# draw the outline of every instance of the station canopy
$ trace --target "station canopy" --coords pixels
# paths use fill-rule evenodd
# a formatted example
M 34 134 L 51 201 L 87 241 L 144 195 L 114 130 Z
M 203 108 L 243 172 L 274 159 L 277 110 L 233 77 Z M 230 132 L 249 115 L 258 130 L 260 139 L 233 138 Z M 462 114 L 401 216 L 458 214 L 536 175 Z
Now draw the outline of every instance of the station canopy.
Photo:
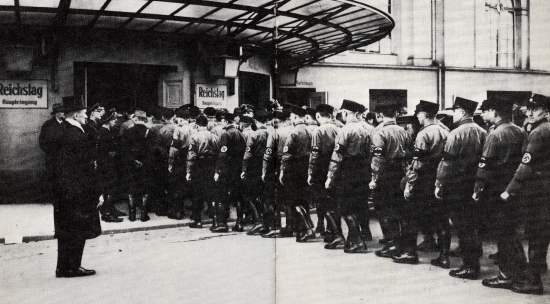
M 58 27 L 80 27 L 92 30 L 97 29 L 125 30 L 170 33 L 177 35 L 208 35 L 217 39 L 234 41 L 246 48 L 255 49 L 273 50 L 283 68 L 291 69 L 311 63 L 344 51 L 364 46 L 379 40 L 389 34 L 395 23 L 389 15 L 368 3 L 372 1 L 331 0 L 165 0 L 0 0 L 0 25 Z

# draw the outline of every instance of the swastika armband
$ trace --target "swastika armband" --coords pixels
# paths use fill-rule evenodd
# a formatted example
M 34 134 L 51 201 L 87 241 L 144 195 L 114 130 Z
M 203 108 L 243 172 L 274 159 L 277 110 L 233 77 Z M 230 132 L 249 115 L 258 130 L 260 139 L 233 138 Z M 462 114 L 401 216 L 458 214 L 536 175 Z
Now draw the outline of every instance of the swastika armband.
M 273 151 L 272 152 L 272 148 L 266 148 L 265 154 L 267 155 L 271 155 Z
M 339 144 L 335 144 L 334 151 L 338 152 L 339 153 L 341 152 L 342 148 Z
M 380 147 L 375 147 L 373 150 L 373 155 L 377 157 L 382 157 L 383 155 L 383 149 Z
M 283 149 L 283 153 L 287 153 L 289 149 L 288 146 L 285 146 Z
M 228 149 L 227 146 L 222 146 L 220 151 L 223 153 L 227 152 Z
M 250 152 L 251 151 L 251 147 L 249 146 L 247 147 L 246 148 L 246 152 Z
M 532 158 L 531 154 L 528 152 L 524 153 L 524 154 L 522 158 L 522 163 L 525 164 L 531 164 Z
M 319 152 L 319 150 L 320 150 L 318 146 L 313 146 L 312 148 L 312 152 Z

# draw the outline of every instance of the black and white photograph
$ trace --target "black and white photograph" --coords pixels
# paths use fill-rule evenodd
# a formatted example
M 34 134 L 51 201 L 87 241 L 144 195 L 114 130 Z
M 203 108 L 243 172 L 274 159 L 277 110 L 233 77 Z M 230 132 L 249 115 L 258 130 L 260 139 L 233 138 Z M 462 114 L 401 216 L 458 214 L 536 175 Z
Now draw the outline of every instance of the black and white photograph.
M 0 304 L 156 303 L 239 304 L 334 304 L 386 303 L 459 304 L 550 303 L 550 37 L 550 0 L 0 0 Z

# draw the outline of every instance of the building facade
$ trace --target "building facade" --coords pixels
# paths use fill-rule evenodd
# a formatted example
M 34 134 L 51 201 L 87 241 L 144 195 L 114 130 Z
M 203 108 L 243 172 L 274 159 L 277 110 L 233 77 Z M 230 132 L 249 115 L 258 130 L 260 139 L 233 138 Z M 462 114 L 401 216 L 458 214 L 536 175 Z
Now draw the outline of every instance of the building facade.
M 481 101 L 491 94 L 500 94 L 522 99 L 533 93 L 550 94 L 550 41 L 547 37 L 547 30 L 550 26 L 550 2 L 542 0 L 467 0 L 463 1 L 441 0 L 374 0 L 368 2 L 391 14 L 397 24 L 389 36 L 369 46 L 345 52 L 298 70 L 295 84 L 283 86 L 283 96 L 325 101 L 337 107 L 345 97 L 362 103 L 371 109 L 378 103 L 397 103 L 405 105 L 411 113 L 420 99 L 437 102 L 444 108 L 451 106 L 456 95 Z

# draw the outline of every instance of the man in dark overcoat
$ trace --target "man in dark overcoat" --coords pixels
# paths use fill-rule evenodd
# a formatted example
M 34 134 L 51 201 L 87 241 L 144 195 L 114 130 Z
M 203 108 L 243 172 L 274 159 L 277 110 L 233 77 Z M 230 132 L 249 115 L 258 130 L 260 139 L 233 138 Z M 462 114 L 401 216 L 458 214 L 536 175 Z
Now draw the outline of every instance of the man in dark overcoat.
M 64 132 L 59 161 L 59 182 L 61 197 L 59 202 L 54 210 L 55 236 L 58 240 L 58 253 L 56 277 L 73 277 L 93 275 L 95 271 L 81 267 L 82 254 L 86 240 L 97 237 L 101 234 L 99 215 L 97 208 L 99 195 L 96 190 L 95 179 L 94 161 L 89 152 L 93 143 L 84 128 L 87 119 L 86 108 L 82 101 L 73 97 L 64 97 L 63 101 L 66 117 L 64 124 Z
M 48 120 L 42 125 L 39 137 L 39 145 L 41 149 L 45 154 L 45 176 L 44 180 L 46 188 L 44 189 L 47 194 L 47 199 L 51 201 L 55 204 L 55 200 L 59 198 L 56 194 L 57 186 L 56 184 L 57 180 L 57 164 L 63 133 L 64 114 L 62 104 L 58 103 L 52 106 L 52 118 Z

